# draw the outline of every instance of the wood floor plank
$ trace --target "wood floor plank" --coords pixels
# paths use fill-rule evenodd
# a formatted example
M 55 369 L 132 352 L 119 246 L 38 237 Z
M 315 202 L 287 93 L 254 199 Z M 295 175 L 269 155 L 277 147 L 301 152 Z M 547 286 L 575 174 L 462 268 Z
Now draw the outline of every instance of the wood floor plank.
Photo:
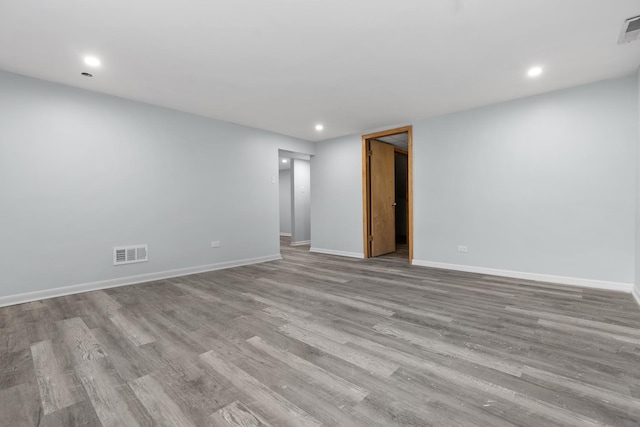
M 149 366 L 148 360 L 143 355 L 138 346 L 129 340 L 120 335 L 120 330 L 109 322 L 105 322 L 102 328 L 91 329 L 91 331 L 96 338 L 100 346 L 109 356 L 109 360 L 121 378 L 125 381 L 129 381 L 150 373 L 154 370 Z
M 127 397 L 123 392 L 123 384 L 119 383 L 119 378 L 114 376 L 115 370 L 110 368 L 106 353 L 103 351 L 95 337 L 81 319 L 77 318 L 64 320 L 60 324 L 60 328 L 63 335 L 65 344 L 71 353 L 74 360 L 76 372 L 103 426 L 135 426 L 140 425 L 139 419 L 129 405 Z
M 226 362 L 211 351 L 201 354 L 200 359 L 207 365 L 226 378 L 243 393 L 255 400 L 255 404 L 261 407 L 263 411 L 274 414 L 282 425 L 295 426 L 321 426 L 321 423 L 316 420 L 304 411 L 296 406 L 265 386 L 242 370 L 230 363 Z
M 60 309 L 55 299 L 47 300 L 48 304 L 43 308 L 36 310 L 32 310 L 24 320 L 24 324 L 29 340 L 30 345 L 56 337 L 59 333 L 57 322 L 66 318 L 64 313 Z
M 31 353 L 29 349 L 24 349 L 22 350 L 0 354 L 0 390 L 13 387 L 31 381 L 35 381 L 35 374 L 33 370 L 33 362 L 31 357 Z
M 179 407 L 165 392 L 161 383 L 156 380 L 150 375 L 145 376 L 129 382 L 129 385 L 135 394 L 142 403 L 154 421 L 156 425 L 163 426 L 175 426 L 188 427 L 195 426 L 191 419 L 186 416 Z
M 237 339 L 237 335 L 223 332 L 206 341 L 218 355 L 226 360 L 234 361 L 239 367 L 260 382 L 309 414 L 325 425 L 371 426 L 376 424 L 351 409 L 353 401 L 334 391 L 323 386 L 309 377 L 274 358 L 267 356 L 262 352 L 253 350 L 246 341 Z M 273 339 L 273 333 L 264 335 Z
M 606 402 L 607 406 L 611 406 L 620 410 L 620 412 L 628 414 L 636 420 L 640 420 L 640 400 L 636 399 L 628 399 L 627 395 L 598 387 L 586 384 L 573 379 L 547 372 L 533 367 L 525 366 L 523 372 L 528 377 L 532 377 L 553 385 L 555 387 L 564 389 L 593 401 Z
M 294 315 L 301 317 L 306 317 L 312 314 L 310 312 L 298 309 L 289 305 L 283 304 L 261 296 L 250 293 L 242 293 L 246 296 L 272 307 Z
M 428 338 L 417 334 L 410 331 L 401 329 L 388 324 L 381 324 L 373 326 L 376 331 L 405 340 L 424 349 L 455 357 L 500 371 L 517 377 L 521 375 L 522 371 L 522 367 L 508 361 L 501 360 L 488 354 L 484 354 L 465 348 Z
M 26 326 L 17 326 L 4 328 L 0 329 L 0 355 L 24 351 L 25 350 L 30 347 Z
M 216 303 L 220 303 L 221 299 L 210 292 L 206 292 L 192 286 L 182 283 L 176 283 L 174 286 L 184 291 L 188 294 L 193 296 L 201 300 Z
M 45 415 L 49 414 L 83 400 L 84 396 L 79 390 L 79 385 L 74 374 L 65 370 L 69 363 L 59 360 L 63 356 L 59 351 L 56 356 L 51 340 L 46 340 L 31 346 L 31 350 L 35 372 L 39 388 L 42 405 Z
M 60 427 L 83 426 L 91 427 L 94 426 L 101 426 L 101 424 L 90 401 L 88 400 L 84 400 L 44 416 L 39 427 Z
M 22 383 L 9 388 L 0 390 L 0 426 L 15 427 L 30 427 L 39 425 L 44 415 L 39 397 L 37 386 L 35 383 Z
M 303 425 L 388 426 L 639 426 L 640 414 L 640 309 L 630 294 L 572 286 L 411 266 L 403 246 L 397 254 L 366 260 L 311 253 L 304 247 L 291 247 L 283 237 L 282 260 L 73 295 L 0 308 L 0 426 L 202 425 L 221 426 Z
M 150 343 L 155 341 L 155 337 L 149 333 L 133 318 L 121 313 L 116 313 L 110 316 L 110 319 L 122 333 L 125 336 L 133 343 L 138 346 Z
M 260 278 L 259 281 L 276 286 L 304 294 L 322 300 L 331 301 L 361 310 L 367 311 L 385 316 L 391 316 L 395 313 L 391 310 L 386 309 L 378 306 L 330 294 L 317 291 L 313 289 L 305 288 L 299 286 L 275 281 L 268 279 Z
M 397 365 L 355 349 L 346 346 L 319 335 L 319 334 L 306 330 L 291 324 L 287 324 L 279 328 L 282 332 L 291 337 L 306 343 L 327 353 L 349 362 L 369 372 L 384 376 L 390 376 L 399 367 Z
M 260 350 L 281 361 L 292 369 L 297 370 L 314 382 L 320 384 L 329 390 L 346 397 L 355 402 L 358 402 L 368 395 L 370 392 L 357 385 L 351 383 L 291 353 L 271 345 L 260 338 L 260 337 L 256 336 L 247 340 L 248 343 Z
M 230 426 L 231 427 L 270 427 L 269 424 L 254 413 L 245 405 L 239 401 L 235 401 L 221 409 L 211 416 L 211 420 L 214 425 L 220 427 Z
M 578 332 L 584 335 L 597 335 L 604 336 L 610 339 L 630 343 L 640 347 L 640 337 L 636 337 L 620 334 L 599 330 L 592 327 L 579 326 L 574 324 L 543 319 L 539 319 L 538 323 L 543 326 L 555 329 L 559 329 L 568 332 Z
M 84 295 L 94 305 L 97 310 L 107 317 L 110 317 L 116 314 L 122 307 L 119 303 L 103 291 L 93 291 L 95 292 L 90 292 Z
M 222 376 L 217 377 L 209 374 L 197 364 L 198 358 L 190 354 L 186 355 L 178 349 L 163 342 L 155 342 L 139 348 L 153 367 L 157 369 L 154 373 L 154 377 L 165 386 L 170 385 L 165 391 L 184 412 L 189 414 L 196 425 L 206 425 L 211 414 L 241 397 L 240 393 Z
M 367 298 L 362 296 L 354 296 L 354 300 L 362 301 L 376 305 L 377 304 L 383 304 L 387 308 L 394 310 L 396 313 L 401 312 L 409 313 L 421 317 L 425 317 L 433 319 L 442 322 L 452 322 L 453 318 L 449 316 L 442 315 L 437 313 L 429 312 L 422 309 L 415 308 L 409 305 L 405 304 L 404 305 L 389 301 L 384 301 L 376 300 L 371 298 Z

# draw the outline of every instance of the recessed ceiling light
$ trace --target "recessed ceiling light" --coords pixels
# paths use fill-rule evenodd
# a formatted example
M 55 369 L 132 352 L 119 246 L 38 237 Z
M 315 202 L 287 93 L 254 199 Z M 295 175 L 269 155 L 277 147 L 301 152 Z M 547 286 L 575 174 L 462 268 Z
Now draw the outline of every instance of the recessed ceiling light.
M 317 124 L 315 127 L 316 130 L 318 131 L 322 131 L 324 127 L 322 124 Z
M 100 61 L 97 57 L 92 56 L 88 56 L 84 58 L 84 63 L 92 67 L 96 67 L 100 66 L 101 62 Z
M 543 71 L 542 67 L 538 66 L 536 66 L 531 68 L 530 68 L 527 73 L 528 76 L 532 78 L 533 78 L 537 77 L 541 75 Z
M 282 159 L 282 163 L 286 163 L 289 161 L 286 159 Z

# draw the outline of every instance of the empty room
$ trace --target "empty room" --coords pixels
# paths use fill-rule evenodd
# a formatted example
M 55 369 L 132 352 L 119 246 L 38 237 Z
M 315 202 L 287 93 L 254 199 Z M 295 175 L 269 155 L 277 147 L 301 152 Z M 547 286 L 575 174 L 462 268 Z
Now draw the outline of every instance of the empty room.
M 0 426 L 536 426 L 640 426 L 640 0 L 434 0 L 319 0 L 151 1 L 3 0 L 0 4 Z

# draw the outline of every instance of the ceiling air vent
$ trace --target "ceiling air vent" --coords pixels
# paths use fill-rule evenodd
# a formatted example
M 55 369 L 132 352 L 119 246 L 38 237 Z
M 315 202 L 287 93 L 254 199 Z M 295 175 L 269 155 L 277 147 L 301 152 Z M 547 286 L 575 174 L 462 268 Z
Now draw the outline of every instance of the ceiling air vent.
M 628 43 L 640 39 L 640 15 L 632 18 L 627 19 L 624 24 L 617 44 L 621 44 Z
M 134 245 L 136 246 L 131 246 L 113 247 L 113 264 L 116 265 L 128 264 L 148 261 L 148 245 Z

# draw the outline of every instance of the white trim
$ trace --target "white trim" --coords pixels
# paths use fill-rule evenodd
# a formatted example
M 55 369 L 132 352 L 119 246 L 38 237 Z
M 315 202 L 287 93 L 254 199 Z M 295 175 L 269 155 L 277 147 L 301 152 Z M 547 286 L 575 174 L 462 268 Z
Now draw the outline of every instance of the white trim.
M 290 233 L 284 232 L 280 232 L 280 236 L 285 237 L 290 237 L 293 235 L 289 232 Z
M 304 240 L 306 241 L 291 242 L 290 246 L 297 246 L 310 245 L 311 241 L 309 240 Z
M 315 247 L 311 247 L 310 252 L 333 255 L 363 259 L 365 254 L 361 253 L 351 252 L 340 251 L 328 249 L 324 249 Z
M 92 291 L 159 280 L 211 271 L 278 260 L 283 259 L 279 253 L 274 255 L 219 263 L 200 266 L 177 269 L 125 277 L 63 287 L 8 296 L 0 297 L 0 307 L 18 304 L 50 298 Z
M 630 293 L 633 289 L 633 284 L 621 282 L 613 282 L 571 277 L 514 271 L 472 266 L 417 260 L 413 259 L 413 265 L 420 266 L 443 269 L 491 275 L 528 280 L 548 282 L 566 285 L 586 287 L 607 290 L 620 291 Z
M 637 303 L 640 305 L 640 284 L 637 284 L 632 290 L 632 294 L 634 297 Z

